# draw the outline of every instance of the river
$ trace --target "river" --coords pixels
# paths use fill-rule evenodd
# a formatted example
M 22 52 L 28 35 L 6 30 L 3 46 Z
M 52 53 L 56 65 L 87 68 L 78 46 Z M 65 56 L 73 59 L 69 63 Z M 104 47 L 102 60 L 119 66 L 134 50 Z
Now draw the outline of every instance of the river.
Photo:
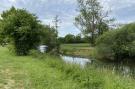
M 67 63 L 77 64 L 81 66 L 82 67 L 84 67 L 88 65 L 88 66 L 92 66 L 91 65 L 97 68 L 102 68 L 100 69 L 105 68 L 111 70 L 112 70 L 112 73 L 114 71 L 125 76 L 131 76 L 135 77 L 134 74 L 135 76 L 135 66 L 134 65 L 130 65 L 121 63 L 105 63 L 97 61 L 95 61 L 91 59 L 86 58 L 76 57 L 69 56 L 61 55 L 61 58 Z

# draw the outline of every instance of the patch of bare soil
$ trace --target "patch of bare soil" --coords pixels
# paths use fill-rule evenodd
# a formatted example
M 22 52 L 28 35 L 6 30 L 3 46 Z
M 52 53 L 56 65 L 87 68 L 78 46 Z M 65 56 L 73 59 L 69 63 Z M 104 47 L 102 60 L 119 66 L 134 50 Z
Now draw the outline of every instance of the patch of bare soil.
M 16 74 L 16 72 L 15 72 L 10 69 L 4 69 L 0 70 L 0 71 L 3 76 L 2 75 L 4 82 L 3 84 L 0 84 L 0 89 L 24 89 L 23 84 L 24 83 L 20 81 L 22 80 L 18 81 L 17 81 L 14 79 L 13 78 Z

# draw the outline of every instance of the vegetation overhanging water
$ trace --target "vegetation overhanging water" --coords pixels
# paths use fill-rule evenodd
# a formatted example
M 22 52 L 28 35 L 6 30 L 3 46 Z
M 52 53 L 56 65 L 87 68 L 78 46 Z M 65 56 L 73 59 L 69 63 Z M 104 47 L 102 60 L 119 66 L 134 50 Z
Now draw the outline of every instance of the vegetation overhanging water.
M 98 61 L 91 59 L 78 57 L 70 56 L 60 55 L 60 56 L 62 59 L 63 60 L 67 63 L 76 64 L 81 66 L 82 67 L 93 66 L 97 68 L 103 69 L 103 68 L 111 70 L 121 75 L 126 76 L 130 76 L 134 78 L 135 78 L 134 73 L 135 75 L 135 67 L 133 63 L 132 64 L 130 63 L 120 63 L 112 62 L 114 63 L 110 62 L 112 63 Z

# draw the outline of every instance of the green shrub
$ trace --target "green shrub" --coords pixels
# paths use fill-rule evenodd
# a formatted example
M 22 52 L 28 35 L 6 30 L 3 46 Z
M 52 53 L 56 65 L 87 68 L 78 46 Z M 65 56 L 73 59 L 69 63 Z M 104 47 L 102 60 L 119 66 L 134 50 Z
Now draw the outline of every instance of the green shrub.
M 36 16 L 23 9 L 15 9 L 13 6 L 10 10 L 4 11 L 1 15 L 2 19 L 1 20 L 1 25 L 0 29 L 2 29 L 0 35 L 5 37 L 2 39 L 6 39 L 10 38 L 9 41 L 14 45 L 14 49 L 16 54 L 21 56 L 26 55 L 29 53 L 29 49 L 30 50 L 37 47 L 40 41 L 39 29 L 40 31 L 39 24 L 40 24 Z
M 131 23 L 133 24 L 129 24 L 122 27 L 118 29 L 110 31 L 106 33 L 99 37 L 96 41 L 96 55 L 97 59 L 104 59 L 111 60 L 120 61 L 126 59 L 133 59 L 135 56 L 135 23 Z

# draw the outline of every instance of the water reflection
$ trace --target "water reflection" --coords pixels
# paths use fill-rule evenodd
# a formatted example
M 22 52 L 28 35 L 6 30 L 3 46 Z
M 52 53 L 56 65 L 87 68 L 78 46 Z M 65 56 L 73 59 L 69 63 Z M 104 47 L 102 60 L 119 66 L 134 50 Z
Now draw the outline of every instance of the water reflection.
M 90 59 L 84 58 L 75 57 L 67 56 L 61 56 L 62 59 L 66 62 L 71 63 L 78 64 L 82 66 L 84 66 L 92 62 Z

